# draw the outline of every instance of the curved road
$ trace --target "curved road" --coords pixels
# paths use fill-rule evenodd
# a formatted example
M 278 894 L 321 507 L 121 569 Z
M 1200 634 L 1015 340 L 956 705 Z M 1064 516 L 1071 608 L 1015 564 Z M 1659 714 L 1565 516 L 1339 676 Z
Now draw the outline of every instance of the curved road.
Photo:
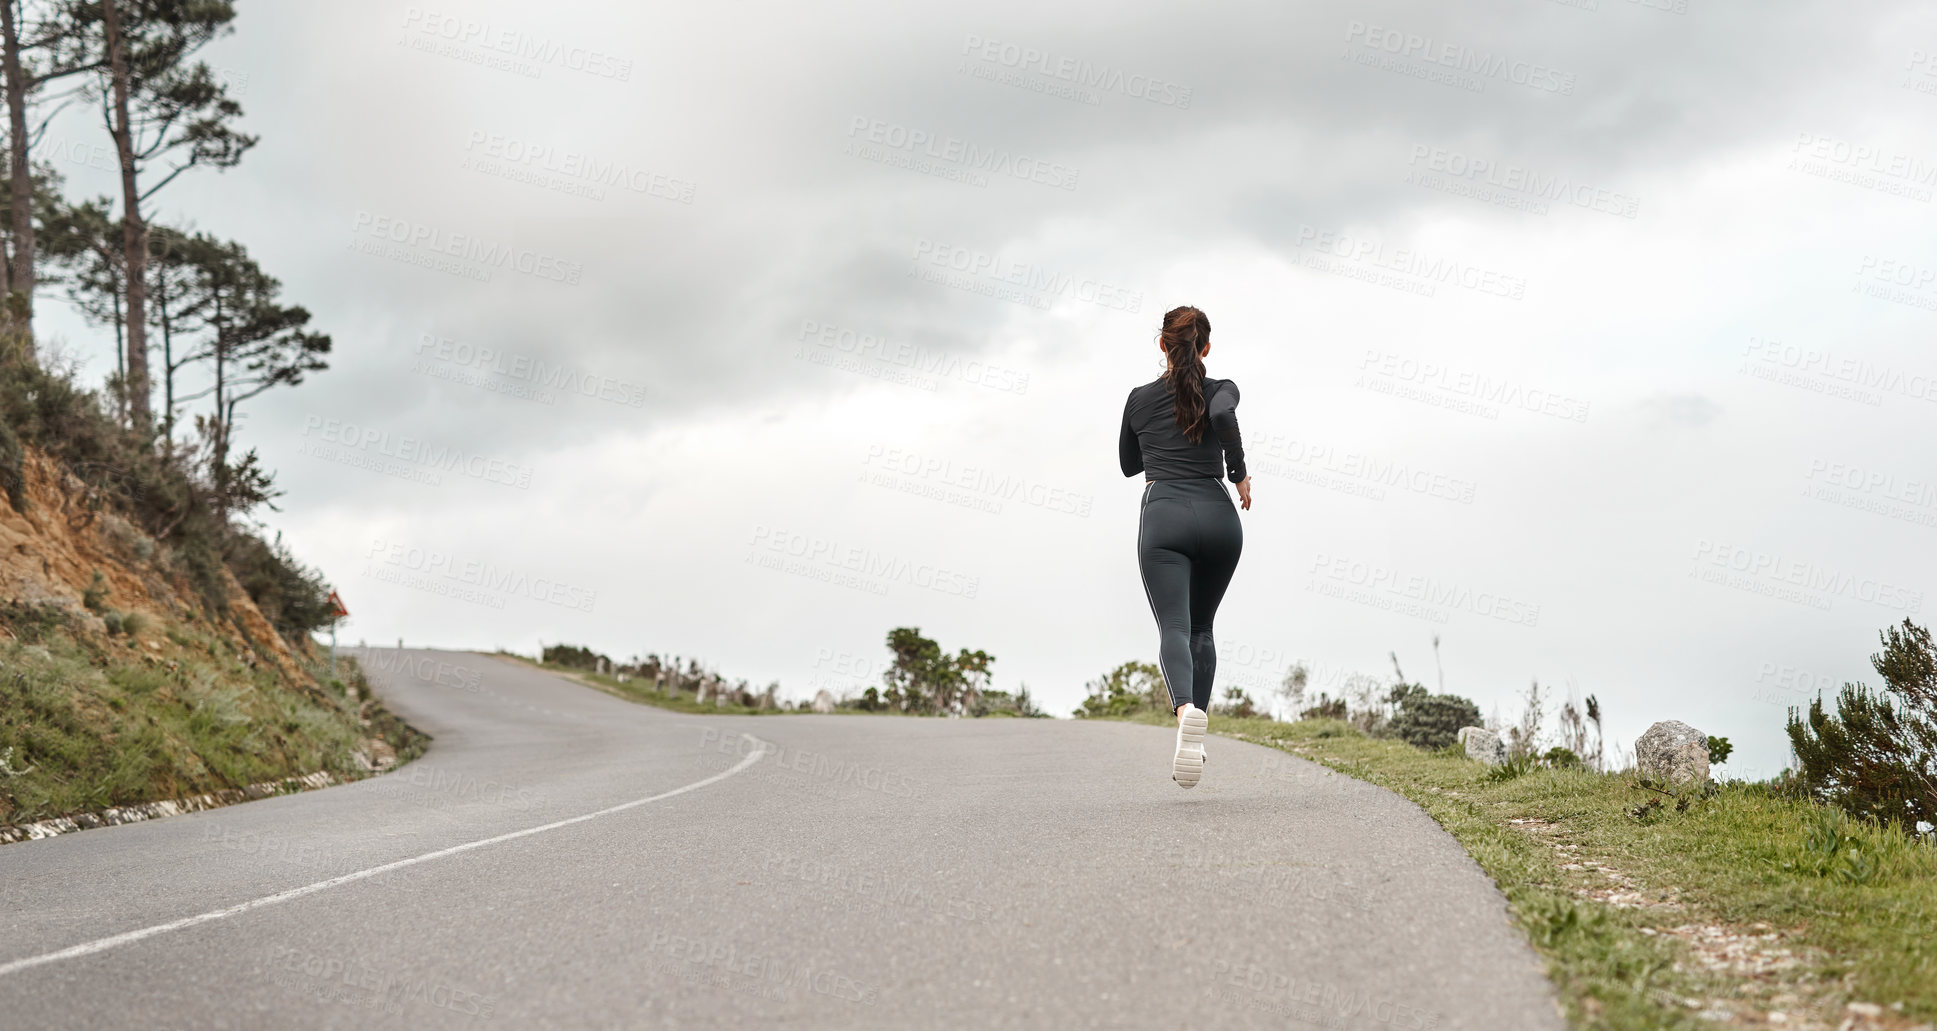
M 510 662 L 457 652 L 370 650 L 364 662 L 392 709 L 437 737 L 425 758 L 379 778 L 192 815 L 0 847 L 0 1025 L 10 1028 L 719 1027 L 1560 1028 L 1551 992 L 1489 879 L 1428 816 L 1398 796 L 1273 750 L 1214 737 L 1204 784 L 1186 793 L 1167 780 L 1170 731 L 1116 723 L 825 716 L 701 717 L 639 706 Z

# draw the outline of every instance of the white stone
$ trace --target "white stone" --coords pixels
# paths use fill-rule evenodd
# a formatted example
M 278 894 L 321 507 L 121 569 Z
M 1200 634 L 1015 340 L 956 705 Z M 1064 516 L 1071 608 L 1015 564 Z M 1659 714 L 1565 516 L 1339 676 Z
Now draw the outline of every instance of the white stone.
M 1498 765 L 1506 760 L 1506 745 L 1497 734 L 1482 727 L 1471 726 L 1460 729 L 1458 739 L 1468 757 L 1489 765 Z
M 1636 740 L 1635 747 L 1637 769 L 1641 777 L 1674 785 L 1704 784 L 1709 776 L 1707 736 L 1698 729 L 1681 722 L 1670 720 L 1655 723 Z

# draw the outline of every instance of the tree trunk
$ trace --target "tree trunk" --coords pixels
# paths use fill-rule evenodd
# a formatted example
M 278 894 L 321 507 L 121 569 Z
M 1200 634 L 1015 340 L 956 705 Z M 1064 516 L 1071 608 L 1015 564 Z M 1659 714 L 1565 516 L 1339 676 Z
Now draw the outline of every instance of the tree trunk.
M 34 184 L 28 154 L 26 107 L 27 86 L 21 66 L 18 27 L 15 16 L 15 0 L 0 0 L 0 63 L 4 69 L 4 82 L 9 122 L 10 147 L 12 263 L 9 291 L 21 298 L 17 303 L 30 323 L 35 280 L 35 241 L 33 219 Z
M 105 41 L 111 72 L 114 116 L 111 129 L 118 155 L 124 200 L 123 241 L 125 264 L 128 388 L 132 427 L 144 436 L 151 430 L 150 381 L 145 340 L 146 234 L 140 210 L 129 108 L 130 84 L 125 42 L 122 36 L 117 0 L 105 0 L 102 6 Z
M 163 265 L 157 280 L 156 300 L 163 340 L 164 411 L 162 415 L 163 438 L 172 442 L 175 409 L 173 386 L 173 377 L 176 370 L 172 356 L 172 331 L 168 309 L 167 266 Z
M 0 304 L 0 367 L 13 362 L 30 365 L 35 361 L 31 327 L 31 308 L 34 274 L 34 243 L 32 219 L 33 182 L 27 158 L 25 104 L 26 85 L 19 59 L 19 39 L 13 0 L 0 0 L 0 65 L 4 70 L 4 87 L 10 115 L 11 227 L 13 245 L 6 276 L 4 304 Z
M 123 344 L 123 320 L 120 295 L 117 291 L 113 296 L 117 373 L 121 383 L 121 388 L 116 399 L 116 419 L 123 419 L 126 414 L 126 373 L 124 361 L 125 351 Z
M 227 450 L 225 412 L 227 398 L 226 385 L 227 328 L 223 315 L 221 300 L 218 295 L 214 307 L 214 319 L 215 335 L 212 348 L 214 360 L 214 438 L 212 442 L 213 463 L 210 472 L 212 480 L 220 484 L 226 473 L 226 454 Z

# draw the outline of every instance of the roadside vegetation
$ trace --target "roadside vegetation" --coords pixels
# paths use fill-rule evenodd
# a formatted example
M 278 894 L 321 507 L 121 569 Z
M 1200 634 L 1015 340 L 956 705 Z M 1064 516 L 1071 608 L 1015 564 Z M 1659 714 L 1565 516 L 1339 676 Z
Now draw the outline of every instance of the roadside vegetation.
M 1284 697 L 1309 701 L 1291 721 L 1226 713 L 1212 721 L 1213 732 L 1281 749 L 1401 794 L 1435 817 L 1497 882 L 1548 972 L 1575 1027 L 1621 1029 L 1805 1026 L 1849 1029 L 1926 1027 L 1937 1018 L 1937 838 L 1927 816 L 1937 793 L 1937 652 L 1924 629 L 1907 621 L 1882 633 L 1883 650 L 1871 658 L 1885 686 L 1847 685 L 1831 710 L 1819 698 L 1806 714 L 1791 710 L 1788 725 L 1799 767 L 1772 781 L 1673 786 L 1644 779 L 1632 766 L 1612 770 L 1601 754 L 1598 702 L 1565 703 L 1550 727 L 1545 692 L 1535 683 L 1518 722 L 1498 729 L 1509 745 L 1507 761 L 1489 766 L 1466 757 L 1453 724 L 1477 725 L 1478 707 L 1455 696 L 1428 694 L 1403 678 L 1383 692 L 1349 691 L 1366 706 L 1324 696 L 1304 700 L 1302 670 L 1287 675 Z M 1132 662 L 1093 683 L 1082 714 L 1171 726 L 1159 670 Z M 1726 761 L 1728 741 L 1710 737 L 1710 762 Z
M 705 697 L 692 688 L 682 690 L 680 680 L 672 677 L 642 678 L 626 666 L 613 671 L 608 659 L 603 667 L 595 660 L 603 657 L 574 646 L 553 646 L 544 649 L 540 660 L 506 651 L 496 652 L 500 657 L 558 674 L 626 700 L 680 712 L 735 715 L 774 714 L 797 711 L 786 705 L 743 704 L 722 690 Z M 584 652 L 594 658 L 591 662 L 576 661 L 571 652 Z M 567 652 L 565 660 L 558 659 L 558 649 Z M 753 700 L 758 703 L 765 696 L 754 696 Z
M 347 778 L 367 771 L 371 750 L 391 749 L 402 759 L 421 751 L 418 736 L 394 721 L 318 668 L 308 635 L 330 619 L 327 584 L 273 539 L 266 540 L 243 517 L 273 494 L 270 478 L 246 458 L 244 471 L 213 465 L 210 453 L 146 444 L 101 395 L 75 387 L 71 373 L 18 362 L 0 364 L 0 502 L 29 541 L 93 556 L 114 575 L 95 568 L 86 584 L 39 583 L 32 594 L 0 601 L 0 824 L 15 824 L 137 802 L 157 801 L 327 770 Z M 31 461 L 51 471 L 30 484 Z
M 60 607 L 12 607 L 4 615 L 15 637 L 0 644 L 0 825 L 14 825 L 130 804 L 184 797 L 325 771 L 348 781 L 417 757 L 429 740 L 380 706 L 353 660 L 340 659 L 336 679 L 319 667 L 305 671 L 314 679 L 307 689 L 292 689 L 271 665 L 257 661 L 225 635 L 186 627 L 167 630 L 170 659 L 152 659 L 124 636 L 101 636 L 75 624 Z
M 563 674 L 626 699 L 684 712 L 747 714 L 831 712 L 977 717 L 1046 717 L 1023 684 L 1014 694 L 990 687 L 994 657 L 978 650 L 961 649 L 952 656 L 913 626 L 889 630 L 886 641 L 890 659 L 883 664 L 882 685 L 836 696 L 824 690 L 812 699 L 780 699 L 778 681 L 756 691 L 745 679 L 731 680 L 695 659 L 653 654 L 620 663 L 585 646 L 559 644 L 544 647 L 537 661 L 510 653 L 500 654 Z

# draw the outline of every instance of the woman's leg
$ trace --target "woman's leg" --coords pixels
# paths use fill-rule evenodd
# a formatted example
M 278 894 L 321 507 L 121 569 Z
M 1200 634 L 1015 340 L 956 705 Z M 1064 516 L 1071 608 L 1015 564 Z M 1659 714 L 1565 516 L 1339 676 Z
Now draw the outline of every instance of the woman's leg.
M 1138 552 L 1140 574 L 1160 635 L 1159 663 L 1174 710 L 1192 700 L 1193 658 L 1190 637 L 1194 565 L 1186 550 L 1191 536 L 1189 503 L 1160 497 L 1146 500 L 1141 510 Z
M 1217 609 L 1234 574 L 1242 549 L 1242 526 L 1235 509 L 1227 499 L 1194 504 L 1197 534 L 1196 560 L 1192 562 L 1188 604 L 1189 622 L 1189 648 L 1192 664 L 1192 701 L 1198 708 L 1209 711 L 1212 702 L 1216 657 L 1212 626 Z

